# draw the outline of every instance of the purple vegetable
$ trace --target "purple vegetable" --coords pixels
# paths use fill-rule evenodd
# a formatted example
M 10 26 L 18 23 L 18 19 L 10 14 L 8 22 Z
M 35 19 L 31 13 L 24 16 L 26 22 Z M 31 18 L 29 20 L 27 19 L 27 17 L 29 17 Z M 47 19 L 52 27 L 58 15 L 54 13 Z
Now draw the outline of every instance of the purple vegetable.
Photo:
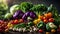
M 29 11 L 27 12 L 23 15 L 22 19 L 27 20 L 28 16 L 29 17 L 33 19 L 37 18 L 36 17 L 36 14 L 33 12 Z
M 25 13 L 26 16 L 30 16 L 30 11 L 29 11 Z
M 22 19 L 26 20 L 28 16 L 25 14 L 24 14 L 22 18 Z
M 30 12 L 30 16 L 32 19 L 36 18 L 36 14 L 34 12 Z
M 25 14 L 20 10 L 18 10 L 18 12 L 17 10 L 13 16 L 13 18 L 23 18 L 21 17 Z

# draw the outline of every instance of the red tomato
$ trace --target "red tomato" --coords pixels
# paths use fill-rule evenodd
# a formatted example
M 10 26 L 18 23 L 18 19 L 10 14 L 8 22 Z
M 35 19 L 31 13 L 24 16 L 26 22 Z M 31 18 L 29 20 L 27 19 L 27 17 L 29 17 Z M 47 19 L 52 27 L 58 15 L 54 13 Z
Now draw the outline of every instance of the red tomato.
M 43 20 L 48 19 L 45 17 L 43 17 Z
M 14 20 L 14 24 L 18 24 L 19 23 L 18 20 Z
M 54 20 L 55 19 L 51 18 L 50 17 L 49 22 L 54 22 Z
M 46 18 L 44 21 L 43 19 L 44 23 L 48 23 L 48 20 Z
M 22 23 L 23 21 L 23 19 L 20 19 L 19 22 Z
M 44 31 L 41 29 L 38 31 L 41 33 Z

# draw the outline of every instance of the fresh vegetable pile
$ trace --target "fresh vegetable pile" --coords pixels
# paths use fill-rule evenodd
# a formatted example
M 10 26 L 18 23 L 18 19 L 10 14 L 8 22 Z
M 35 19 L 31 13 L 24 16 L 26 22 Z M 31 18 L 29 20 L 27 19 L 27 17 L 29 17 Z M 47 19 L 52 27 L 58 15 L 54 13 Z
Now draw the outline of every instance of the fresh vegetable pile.
M 11 6 L 9 10 L 9 8 L 7 9 L 4 8 L 3 6 L 0 6 L 1 7 L 3 7 L 3 8 L 2 8 L 0 9 L 0 13 L 1 17 L 0 18 L 2 18 L 0 21 L 0 32 L 4 32 L 3 31 L 7 32 L 12 30 L 13 31 L 25 32 L 30 31 L 28 32 L 39 31 L 41 33 L 45 31 L 52 32 L 54 32 L 59 31 L 60 33 L 60 16 L 57 15 L 59 15 L 57 10 L 52 4 L 48 7 L 43 4 L 32 5 L 34 4 L 27 2 L 23 2 L 20 4 L 18 4 Z M 4 13 L 4 12 L 1 11 L 6 11 L 4 10 L 8 11 Z M 3 19 L 2 17 L 3 14 Z

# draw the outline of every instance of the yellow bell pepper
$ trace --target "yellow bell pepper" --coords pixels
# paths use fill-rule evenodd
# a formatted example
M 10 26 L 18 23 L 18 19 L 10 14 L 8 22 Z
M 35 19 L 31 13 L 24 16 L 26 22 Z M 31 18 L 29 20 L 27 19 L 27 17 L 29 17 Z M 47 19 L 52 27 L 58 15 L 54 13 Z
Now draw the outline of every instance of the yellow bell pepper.
M 37 19 L 38 24 L 41 20 L 42 19 Z
M 8 22 L 8 26 L 7 24 L 8 28 L 13 27 L 13 24 L 9 23 Z
M 35 20 L 32 22 L 36 25 L 38 22 L 39 21 Z

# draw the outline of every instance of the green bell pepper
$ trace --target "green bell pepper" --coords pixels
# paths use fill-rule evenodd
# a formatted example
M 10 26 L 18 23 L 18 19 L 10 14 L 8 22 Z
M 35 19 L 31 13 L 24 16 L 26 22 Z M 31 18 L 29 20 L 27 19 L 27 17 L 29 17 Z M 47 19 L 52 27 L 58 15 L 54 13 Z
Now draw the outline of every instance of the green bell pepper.
M 29 26 L 33 26 L 34 25 L 33 22 L 29 22 L 28 25 Z
M 37 24 L 37 26 L 39 29 L 44 27 L 45 25 L 43 21 L 39 21 L 41 22 Z

